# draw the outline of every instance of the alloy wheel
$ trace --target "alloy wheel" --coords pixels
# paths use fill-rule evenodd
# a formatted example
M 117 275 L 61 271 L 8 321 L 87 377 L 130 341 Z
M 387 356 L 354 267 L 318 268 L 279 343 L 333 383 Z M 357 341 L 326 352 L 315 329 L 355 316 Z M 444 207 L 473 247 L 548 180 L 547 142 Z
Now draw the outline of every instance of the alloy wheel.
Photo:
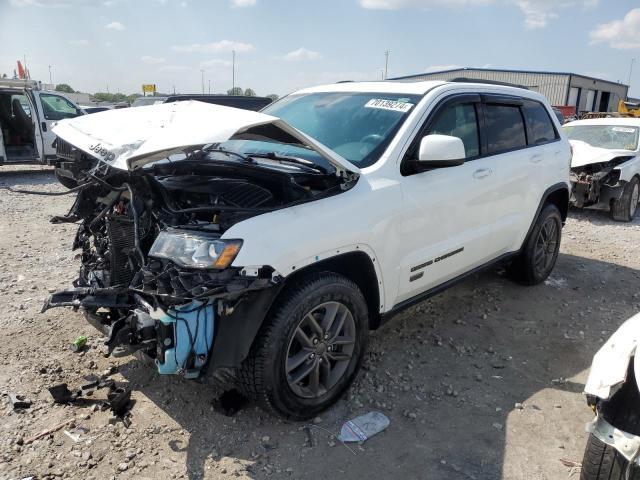
M 355 347 L 356 327 L 353 315 L 346 305 L 335 301 L 330 301 L 319 305 L 310 310 L 302 319 L 297 326 L 288 345 L 285 364 L 285 372 L 288 385 L 297 396 L 304 398 L 319 398 L 331 390 L 345 374 L 352 360 Z
M 638 203 L 640 199 L 640 187 L 638 183 L 636 182 L 633 189 L 631 196 L 630 207 L 630 217 L 632 220 L 635 215 Z
M 554 218 L 548 218 L 543 224 L 535 244 L 533 261 L 536 272 L 539 276 L 544 276 L 553 263 L 559 244 L 559 231 L 557 223 Z

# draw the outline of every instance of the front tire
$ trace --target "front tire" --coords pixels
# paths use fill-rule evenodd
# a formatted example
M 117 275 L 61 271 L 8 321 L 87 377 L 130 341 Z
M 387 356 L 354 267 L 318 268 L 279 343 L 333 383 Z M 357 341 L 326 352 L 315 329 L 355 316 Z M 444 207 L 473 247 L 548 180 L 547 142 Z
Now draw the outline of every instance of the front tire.
M 547 279 L 555 265 L 559 251 L 561 241 L 562 219 L 559 209 L 553 204 L 547 204 L 542 209 L 531 232 L 525 241 L 521 252 L 518 257 L 509 267 L 510 276 L 519 282 L 526 285 L 536 285 Z
M 614 220 L 622 222 L 631 222 L 635 216 L 640 198 L 640 181 L 636 175 L 624 186 L 620 199 L 614 201 L 611 207 L 611 215 Z
M 356 284 L 341 275 L 327 272 L 307 277 L 284 293 L 273 313 L 265 322 L 256 339 L 249 355 L 239 372 L 239 385 L 243 392 L 254 398 L 263 409 L 290 419 L 301 420 L 312 418 L 335 402 L 349 386 L 358 371 L 366 346 L 368 335 L 368 313 L 365 299 Z

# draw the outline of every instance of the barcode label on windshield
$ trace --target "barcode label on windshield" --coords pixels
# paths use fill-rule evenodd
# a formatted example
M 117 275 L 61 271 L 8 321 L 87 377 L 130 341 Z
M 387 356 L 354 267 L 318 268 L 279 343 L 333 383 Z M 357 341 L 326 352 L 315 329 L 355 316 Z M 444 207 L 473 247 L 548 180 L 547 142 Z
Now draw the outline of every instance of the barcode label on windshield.
M 409 103 L 396 101 L 392 100 L 378 99 L 371 99 L 365 104 L 365 108 L 374 108 L 395 111 L 406 113 L 410 110 L 413 104 Z
M 614 127 L 613 126 L 612 131 L 627 133 L 634 133 L 635 131 L 635 129 L 634 128 L 624 127 Z

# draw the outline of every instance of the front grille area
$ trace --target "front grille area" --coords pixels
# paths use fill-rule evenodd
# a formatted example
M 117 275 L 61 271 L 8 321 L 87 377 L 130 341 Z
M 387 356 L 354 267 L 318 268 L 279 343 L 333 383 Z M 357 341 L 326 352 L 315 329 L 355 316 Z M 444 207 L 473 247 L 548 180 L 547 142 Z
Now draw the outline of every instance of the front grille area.
M 132 268 L 129 258 L 129 254 L 134 251 L 135 244 L 134 237 L 135 233 L 133 220 L 123 216 L 108 216 L 106 223 L 108 237 L 109 235 L 111 285 L 129 285 L 135 273 Z
M 58 137 L 56 139 L 56 153 L 57 157 L 64 159 L 71 160 L 75 160 L 75 153 L 76 149 L 72 145 Z

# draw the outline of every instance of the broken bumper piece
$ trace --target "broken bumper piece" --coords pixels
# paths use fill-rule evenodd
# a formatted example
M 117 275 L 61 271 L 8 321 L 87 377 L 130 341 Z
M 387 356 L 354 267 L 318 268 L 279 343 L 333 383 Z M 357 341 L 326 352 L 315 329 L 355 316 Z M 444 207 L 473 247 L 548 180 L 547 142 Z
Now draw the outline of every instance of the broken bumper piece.
M 616 428 L 599 415 L 594 420 L 586 425 L 586 431 L 592 434 L 602 442 L 614 448 L 625 458 L 629 461 L 640 465 L 639 457 L 640 455 L 640 437 L 623 431 Z

